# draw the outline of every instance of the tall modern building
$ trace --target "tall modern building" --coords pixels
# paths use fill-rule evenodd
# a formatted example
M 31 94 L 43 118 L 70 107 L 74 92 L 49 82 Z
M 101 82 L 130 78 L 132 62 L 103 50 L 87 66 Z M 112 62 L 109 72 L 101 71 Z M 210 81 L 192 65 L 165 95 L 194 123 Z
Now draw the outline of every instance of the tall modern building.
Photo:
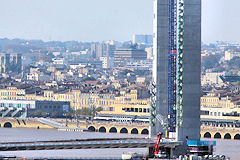
M 200 95 L 201 85 L 200 81 L 201 65 L 201 0 L 154 0 L 154 52 L 153 79 L 153 86 L 154 86 L 152 99 L 151 118 L 151 133 L 153 136 L 160 132 L 176 132 L 177 140 L 183 141 L 187 138 L 191 140 L 200 140 Z
M 14 54 L 4 53 L 0 53 L 0 73 L 7 73 L 11 72 L 16 73 L 21 73 L 22 69 L 22 55 L 20 54 Z
M 151 35 L 138 35 L 134 34 L 133 36 L 133 40 L 132 40 L 134 44 L 137 43 L 149 45 L 152 45 L 153 43 L 153 36 Z
M 106 43 L 93 43 L 91 46 L 91 57 L 93 58 L 108 57 L 112 57 L 113 59 L 114 55 L 114 52 L 116 48 L 115 45 L 113 45 Z

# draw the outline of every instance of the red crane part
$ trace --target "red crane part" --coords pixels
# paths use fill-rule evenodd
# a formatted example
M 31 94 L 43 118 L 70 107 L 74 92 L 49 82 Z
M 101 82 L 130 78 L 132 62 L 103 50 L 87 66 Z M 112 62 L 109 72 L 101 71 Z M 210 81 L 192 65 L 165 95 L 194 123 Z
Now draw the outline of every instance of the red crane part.
M 154 154 L 159 154 L 159 147 L 160 141 L 162 138 L 162 133 L 158 133 L 157 135 L 157 139 L 155 144 L 154 147 Z

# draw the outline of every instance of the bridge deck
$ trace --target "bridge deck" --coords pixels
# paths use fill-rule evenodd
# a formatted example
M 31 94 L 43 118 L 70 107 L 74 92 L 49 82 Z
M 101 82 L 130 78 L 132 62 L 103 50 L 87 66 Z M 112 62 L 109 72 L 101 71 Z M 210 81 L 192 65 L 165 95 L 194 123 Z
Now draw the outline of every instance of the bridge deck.
M 154 146 L 155 142 L 155 140 L 149 139 L 143 139 L 137 138 L 139 139 L 130 138 L 127 138 L 123 139 L 93 139 L 79 140 L 59 141 L 46 141 L 26 142 L 18 142 L 0 143 L 0 151 L 8 151 L 29 150 L 50 150 L 69 149 L 94 149 L 115 148 L 146 148 Z M 162 141 L 160 145 L 164 147 L 169 147 L 173 148 L 179 144 L 178 142 L 168 141 Z

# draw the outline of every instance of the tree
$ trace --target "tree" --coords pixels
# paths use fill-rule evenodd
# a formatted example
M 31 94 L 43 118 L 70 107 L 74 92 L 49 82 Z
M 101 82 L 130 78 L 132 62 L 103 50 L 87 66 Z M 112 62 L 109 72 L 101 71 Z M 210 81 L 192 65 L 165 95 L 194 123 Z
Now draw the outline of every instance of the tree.
M 54 118 L 58 118 L 59 116 L 59 112 L 56 111 L 52 113 L 52 117 Z
M 32 113 L 33 118 L 34 117 L 41 117 L 42 115 L 42 111 L 38 110 Z
M 84 82 L 87 81 L 93 81 L 97 80 L 93 77 L 87 77 L 81 80 Z
M 202 59 L 202 65 L 204 68 L 205 69 L 210 69 L 214 68 L 219 67 L 219 62 L 221 58 L 219 55 L 209 55 L 211 56 L 207 56 Z
M 238 56 L 234 57 L 229 61 L 227 62 L 229 63 L 227 63 L 230 69 L 234 69 L 239 70 L 240 68 L 240 57 L 236 57 Z
M 49 115 L 49 113 L 45 112 L 40 111 L 42 110 L 39 110 L 35 111 L 31 113 L 30 112 L 30 116 L 37 117 L 45 117 Z
M 73 117 L 73 113 L 69 112 L 68 111 L 65 115 L 66 118 L 72 118 Z
M 102 107 L 96 107 L 93 105 L 89 107 L 87 107 L 89 108 L 85 107 L 81 109 L 74 110 L 72 109 L 64 115 L 68 118 L 74 117 L 76 118 L 80 116 L 87 117 L 92 117 L 96 116 L 97 113 L 103 110 Z M 52 115 L 53 117 L 53 114 Z

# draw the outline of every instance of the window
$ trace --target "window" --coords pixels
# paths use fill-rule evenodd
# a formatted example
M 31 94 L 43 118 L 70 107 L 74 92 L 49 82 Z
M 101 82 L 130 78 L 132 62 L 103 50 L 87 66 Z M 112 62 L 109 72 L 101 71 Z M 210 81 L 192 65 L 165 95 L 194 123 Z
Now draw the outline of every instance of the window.
M 135 112 L 138 112 L 138 108 L 135 108 Z
M 142 112 L 142 108 L 139 108 L 139 112 Z
M 144 107 L 143 112 L 146 113 L 146 109 Z
M 131 112 L 134 112 L 134 108 L 131 108 Z

